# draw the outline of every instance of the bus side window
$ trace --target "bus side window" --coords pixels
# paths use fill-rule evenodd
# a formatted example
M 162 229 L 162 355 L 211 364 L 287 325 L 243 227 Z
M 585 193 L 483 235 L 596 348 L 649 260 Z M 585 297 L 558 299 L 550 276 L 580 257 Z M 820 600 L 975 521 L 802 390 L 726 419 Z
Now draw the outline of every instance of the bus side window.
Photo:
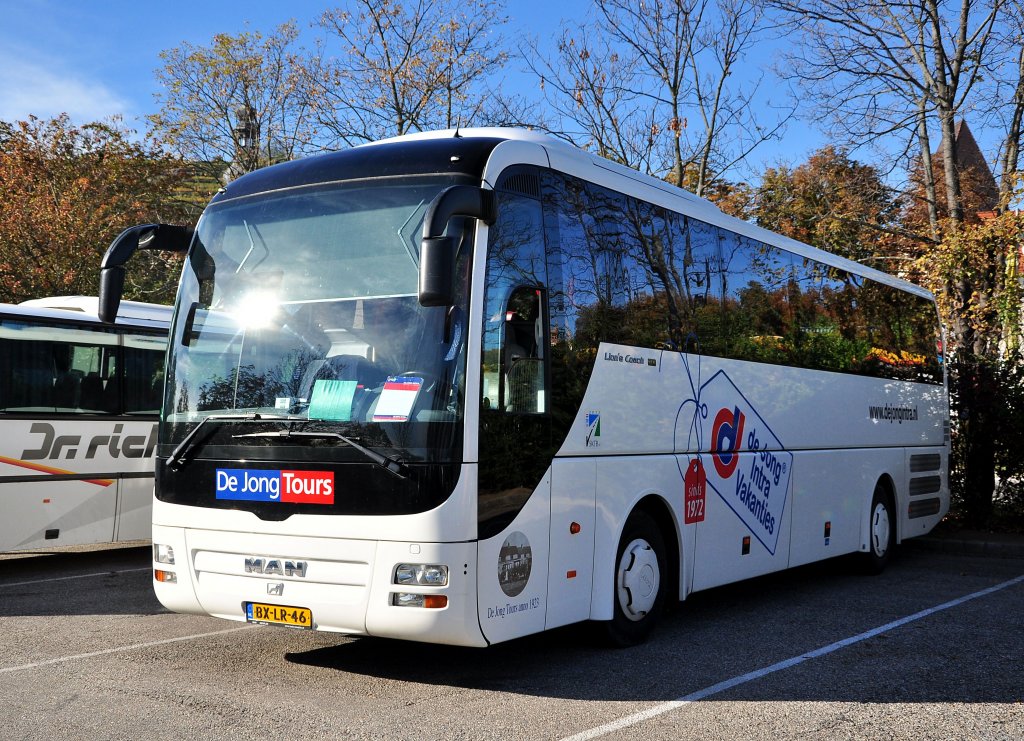
M 486 410 L 514 413 L 541 414 L 547 412 L 547 399 L 545 394 L 547 346 L 547 319 L 544 302 L 546 280 L 543 220 L 539 201 L 516 194 L 501 192 L 499 196 L 499 217 L 490 230 L 486 276 L 481 407 Z
M 5 335 L 0 342 L 0 369 L 2 369 L 4 394 L 0 402 L 4 411 L 22 411 L 53 406 L 53 388 L 55 380 L 55 370 L 50 347 L 43 343 L 24 340 L 18 334 L 27 334 L 25 324 L 5 321 L 0 327 L 0 331 Z
M 125 334 L 123 340 L 123 366 L 117 373 L 111 373 L 107 388 L 111 395 L 113 403 L 120 396 L 123 403 L 123 414 L 158 414 L 161 405 L 164 373 L 164 355 L 167 340 L 163 337 L 140 334 Z
M 544 385 L 544 316 L 541 290 L 533 287 L 519 287 L 510 295 L 505 314 L 504 342 L 502 352 L 505 411 L 521 413 L 544 413 L 546 409 L 546 397 Z

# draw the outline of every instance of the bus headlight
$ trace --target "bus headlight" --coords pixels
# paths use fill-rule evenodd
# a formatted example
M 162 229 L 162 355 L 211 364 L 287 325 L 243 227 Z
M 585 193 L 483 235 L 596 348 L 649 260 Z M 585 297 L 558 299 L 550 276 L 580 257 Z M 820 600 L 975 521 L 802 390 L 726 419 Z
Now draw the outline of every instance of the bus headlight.
M 395 569 L 393 583 L 401 585 L 412 585 L 442 587 L 448 584 L 448 567 L 444 565 L 426 564 L 398 564 Z
M 153 543 L 153 557 L 155 562 L 170 565 L 174 565 L 175 564 L 173 547 L 167 545 Z

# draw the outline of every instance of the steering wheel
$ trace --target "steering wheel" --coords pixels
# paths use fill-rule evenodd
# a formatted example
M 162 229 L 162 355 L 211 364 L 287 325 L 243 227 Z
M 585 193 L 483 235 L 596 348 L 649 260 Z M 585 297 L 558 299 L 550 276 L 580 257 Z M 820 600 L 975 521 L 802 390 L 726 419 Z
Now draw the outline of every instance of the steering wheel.
M 398 374 L 396 378 L 421 378 L 422 382 L 421 391 L 432 391 L 437 382 L 437 375 L 418 370 L 410 370 Z

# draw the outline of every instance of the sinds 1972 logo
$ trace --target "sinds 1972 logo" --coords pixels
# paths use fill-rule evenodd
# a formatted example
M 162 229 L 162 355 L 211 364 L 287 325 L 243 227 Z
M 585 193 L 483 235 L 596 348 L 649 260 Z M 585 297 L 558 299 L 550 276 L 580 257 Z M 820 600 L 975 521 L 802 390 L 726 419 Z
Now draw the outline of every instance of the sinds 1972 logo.
M 775 553 L 788 490 L 793 458 L 746 398 L 723 371 L 719 371 L 700 388 L 700 400 L 714 416 L 710 444 L 713 467 L 707 473 L 707 482 L 745 524 L 770 553 Z

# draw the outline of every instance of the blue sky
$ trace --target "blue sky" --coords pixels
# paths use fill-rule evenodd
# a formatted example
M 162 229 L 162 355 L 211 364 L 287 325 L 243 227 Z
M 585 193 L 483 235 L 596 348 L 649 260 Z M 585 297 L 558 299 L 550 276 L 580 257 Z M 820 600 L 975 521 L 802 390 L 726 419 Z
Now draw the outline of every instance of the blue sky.
M 215 0 L 131 1 L 123 0 L 0 0 L 0 120 L 22 120 L 30 114 L 45 118 L 66 111 L 75 122 L 99 120 L 120 114 L 128 126 L 144 132 L 146 115 L 155 112 L 154 94 L 158 90 L 153 71 L 160 66 L 158 53 L 186 42 L 206 46 L 216 33 L 237 33 L 247 28 L 265 31 L 293 17 L 305 27 L 325 9 L 334 5 L 328 0 L 252 0 L 242 3 Z M 587 0 L 506 0 L 511 22 L 506 31 L 513 39 L 532 35 L 545 42 L 555 36 L 562 21 L 585 15 L 590 4 Z M 824 140 L 801 125 L 793 124 L 786 141 L 765 148 L 749 163 L 756 171 L 765 164 L 799 163 Z M 531 78 L 512 70 L 507 79 L 510 86 L 535 84 Z M 751 68 L 767 68 L 770 59 L 750 59 Z
M 243 2 L 221 0 L 0 0 L 0 120 L 19 120 L 33 114 L 44 119 L 66 111 L 75 122 L 101 120 L 119 114 L 128 126 L 144 132 L 146 115 L 155 112 L 154 94 L 158 90 L 154 72 L 160 65 L 159 52 L 186 43 L 207 45 L 216 33 L 239 33 L 247 28 L 265 31 L 293 17 L 303 28 L 306 42 L 314 37 L 309 25 L 324 9 L 344 4 L 344 0 L 250 0 Z M 510 23 L 503 31 L 513 40 L 532 37 L 549 44 L 564 20 L 581 20 L 591 6 L 589 0 L 505 0 Z M 767 166 L 801 163 L 828 139 L 805 122 L 792 121 L 783 140 L 762 146 L 735 177 L 754 178 Z M 770 45 L 756 50 L 762 56 L 747 58 L 746 71 L 752 75 L 771 68 L 773 51 Z M 984 131 L 980 121 L 972 120 L 971 127 L 987 157 L 994 160 L 995 132 Z M 537 85 L 533 77 L 517 71 L 515 63 L 506 76 L 506 87 Z M 871 162 L 872 154 L 855 152 L 853 156 Z
M 76 121 L 101 119 L 119 113 L 130 123 L 154 111 L 153 94 L 158 90 L 153 71 L 160 66 L 159 52 L 188 42 L 205 46 L 216 33 L 237 33 L 245 29 L 268 30 L 292 17 L 305 27 L 325 9 L 336 5 L 327 0 L 252 0 L 238 3 L 213 0 L 175 0 L 168 2 L 109 0 L 0 0 L 0 120 L 18 120 L 32 114 L 45 118 L 65 111 Z M 507 8 L 516 37 L 524 33 L 546 37 L 573 13 L 585 13 L 589 3 L 585 0 L 508 0 Z

